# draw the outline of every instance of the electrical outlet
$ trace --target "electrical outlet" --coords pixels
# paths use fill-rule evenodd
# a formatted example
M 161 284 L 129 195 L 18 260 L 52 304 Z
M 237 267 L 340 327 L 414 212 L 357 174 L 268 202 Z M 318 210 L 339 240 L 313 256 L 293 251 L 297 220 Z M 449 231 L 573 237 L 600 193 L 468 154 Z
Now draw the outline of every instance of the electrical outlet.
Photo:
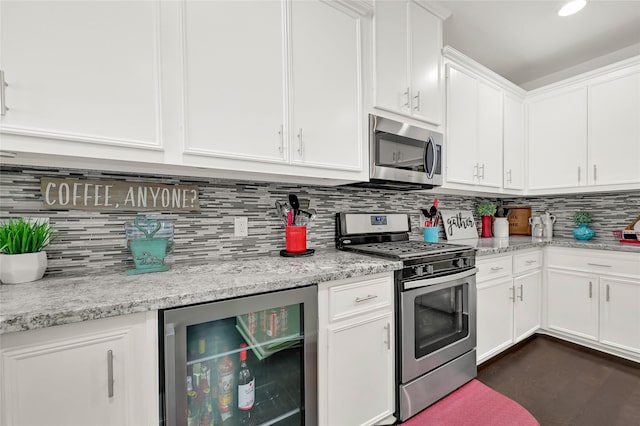
M 248 218 L 246 217 L 235 217 L 234 224 L 234 236 L 239 237 L 244 237 L 248 236 Z

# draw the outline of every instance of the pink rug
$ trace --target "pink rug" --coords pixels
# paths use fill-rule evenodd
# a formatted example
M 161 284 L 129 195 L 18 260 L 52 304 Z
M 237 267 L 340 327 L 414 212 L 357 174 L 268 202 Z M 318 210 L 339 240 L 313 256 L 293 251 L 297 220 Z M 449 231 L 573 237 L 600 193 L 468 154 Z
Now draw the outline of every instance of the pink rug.
M 535 418 L 524 408 L 514 401 L 488 387 L 479 381 L 474 379 L 436 403 L 403 423 L 401 426 L 540 426 Z

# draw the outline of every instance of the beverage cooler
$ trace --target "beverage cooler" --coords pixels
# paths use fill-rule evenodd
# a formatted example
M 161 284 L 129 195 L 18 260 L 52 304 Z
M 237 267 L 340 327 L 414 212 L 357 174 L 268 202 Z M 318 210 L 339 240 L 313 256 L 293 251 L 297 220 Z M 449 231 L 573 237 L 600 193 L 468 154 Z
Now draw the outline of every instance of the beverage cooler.
M 160 311 L 160 378 L 161 424 L 172 426 L 265 425 L 317 425 L 317 286 L 300 288 Z

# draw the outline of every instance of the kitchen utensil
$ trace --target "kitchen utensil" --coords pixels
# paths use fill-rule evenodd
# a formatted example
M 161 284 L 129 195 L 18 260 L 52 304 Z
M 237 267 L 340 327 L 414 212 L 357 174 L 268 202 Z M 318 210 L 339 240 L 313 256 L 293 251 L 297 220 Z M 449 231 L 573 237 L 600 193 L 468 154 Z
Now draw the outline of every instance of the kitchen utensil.
M 308 209 L 310 205 L 310 200 L 308 199 L 298 198 L 300 209 Z
M 298 214 L 298 212 L 300 208 L 300 204 L 298 198 L 295 194 L 289 194 L 289 203 L 293 212 L 292 220 L 291 225 L 295 225 L 296 223 L 296 218 Z

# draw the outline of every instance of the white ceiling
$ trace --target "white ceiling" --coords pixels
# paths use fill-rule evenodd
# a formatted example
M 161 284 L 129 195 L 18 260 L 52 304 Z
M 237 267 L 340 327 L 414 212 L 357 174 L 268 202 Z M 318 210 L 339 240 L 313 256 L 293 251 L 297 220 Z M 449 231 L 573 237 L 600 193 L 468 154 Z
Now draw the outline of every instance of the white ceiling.
M 583 10 L 574 15 L 562 18 L 557 15 L 557 10 L 567 1 L 547 0 L 459 1 L 446 0 L 433 2 L 451 11 L 451 16 L 444 22 L 444 45 L 449 45 L 511 81 L 529 90 L 595 68 L 640 54 L 640 0 L 615 1 L 611 0 L 590 0 Z

